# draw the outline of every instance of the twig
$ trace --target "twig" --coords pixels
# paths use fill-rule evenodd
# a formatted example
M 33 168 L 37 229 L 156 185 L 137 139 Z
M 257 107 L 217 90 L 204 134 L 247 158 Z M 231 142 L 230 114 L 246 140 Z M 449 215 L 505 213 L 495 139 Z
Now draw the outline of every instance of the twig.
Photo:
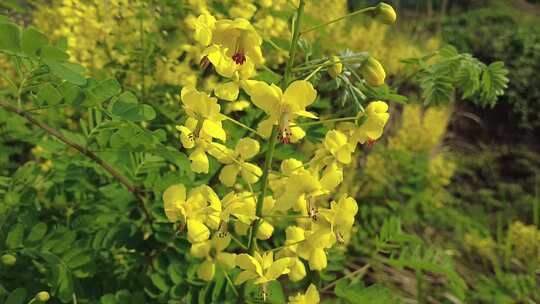
M 362 275 L 372 266 L 369 264 L 367 264 L 362 267 L 334 281 L 321 289 L 321 292 L 327 291 L 329 290 L 337 284 L 337 282 L 341 280 L 342 279 L 346 279 L 354 277 L 358 275 Z
M 0 100 L 0 107 L 1 107 L 8 111 L 18 115 L 24 118 L 29 122 L 45 131 L 49 134 L 55 137 L 67 145 L 77 150 L 81 153 L 94 161 L 99 165 L 126 188 L 130 192 L 142 202 L 142 208 L 147 222 L 151 224 L 152 218 L 144 203 L 145 199 L 140 192 L 128 179 L 106 162 L 90 150 L 74 142 L 67 138 L 59 131 L 42 122 L 37 120 L 33 117 L 29 113 L 6 102 Z

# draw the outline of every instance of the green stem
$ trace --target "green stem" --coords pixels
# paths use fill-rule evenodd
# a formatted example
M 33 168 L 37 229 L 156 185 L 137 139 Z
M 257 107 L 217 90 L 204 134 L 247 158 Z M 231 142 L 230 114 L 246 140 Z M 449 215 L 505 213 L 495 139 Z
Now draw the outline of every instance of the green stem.
M 261 179 L 261 184 L 262 186 L 261 191 L 257 200 L 256 211 L 257 220 L 255 220 L 251 230 L 250 231 L 248 253 L 253 254 L 257 248 L 256 239 L 257 231 L 262 221 L 262 216 L 263 202 L 267 192 L 268 186 L 268 178 L 272 163 L 275 148 L 277 140 L 278 126 L 274 124 L 270 137 L 268 147 L 265 158 L 265 162 Z M 303 12 L 305 3 L 304 0 L 300 0 L 296 15 L 294 22 L 293 32 L 291 44 L 291 48 L 289 52 L 289 56 L 285 70 L 285 73 L 282 86 L 285 90 L 292 78 L 292 69 L 300 32 L 300 22 Z
M 301 32 L 301 34 L 305 34 L 325 26 L 338 22 L 342 20 L 356 15 L 359 14 L 375 10 L 377 8 L 373 7 L 369 7 L 367 8 L 361 9 L 338 18 L 324 23 L 313 27 Z
M 297 123 L 296 126 L 309 126 L 327 123 L 336 122 L 349 121 L 353 121 L 357 119 L 357 117 L 346 117 L 342 118 L 339 118 L 323 120 L 311 122 L 301 123 Z
M 257 247 L 256 242 L 256 233 L 261 223 L 261 219 L 264 199 L 265 198 L 268 186 L 268 178 L 271 167 L 274 152 L 277 139 L 277 132 L 278 130 L 277 125 L 273 125 L 267 152 L 266 153 L 264 166 L 263 170 L 263 174 L 261 178 L 262 189 L 257 200 L 256 211 L 256 215 L 258 218 L 254 223 L 252 228 L 250 232 L 250 239 L 248 251 L 251 254 L 253 254 Z
M 289 56 L 285 70 L 284 81 L 283 89 L 286 89 L 291 80 L 292 73 L 292 69 L 294 64 L 294 58 L 295 58 L 298 41 L 300 34 L 301 17 L 303 13 L 305 2 L 304 4 L 304 0 L 300 0 L 296 15 L 294 22 L 293 34 L 291 44 L 291 48 L 289 52 Z

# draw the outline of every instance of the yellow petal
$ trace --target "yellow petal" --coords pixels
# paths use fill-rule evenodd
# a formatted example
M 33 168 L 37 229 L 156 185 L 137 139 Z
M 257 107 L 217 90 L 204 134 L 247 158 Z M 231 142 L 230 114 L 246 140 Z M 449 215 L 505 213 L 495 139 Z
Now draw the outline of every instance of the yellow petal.
M 217 252 L 220 252 L 226 249 L 229 245 L 231 241 L 231 237 L 230 234 L 225 235 L 227 236 L 222 237 L 216 234 L 215 234 L 212 240 L 213 244 L 214 247 Z
M 288 275 L 291 281 L 296 282 L 302 280 L 306 275 L 306 271 L 304 263 L 300 260 L 300 259 L 296 258 L 291 262 L 290 271 Z
M 326 168 L 321 179 L 321 184 L 322 188 L 329 191 L 333 191 L 343 180 L 343 170 L 340 168 L 335 164 L 332 164 Z
M 205 281 L 210 281 L 213 279 L 215 272 L 215 265 L 212 260 L 207 260 L 200 264 L 197 270 L 197 276 L 201 279 Z
M 315 285 L 311 284 L 310 284 L 305 294 L 306 299 L 307 303 L 309 303 L 318 304 L 320 301 L 319 293 L 316 288 Z
M 290 262 L 291 264 L 290 258 L 282 258 L 277 260 L 268 268 L 268 269 L 264 276 L 268 280 L 274 280 L 278 278 L 280 276 L 289 272 L 289 268 Z
M 277 123 L 278 119 L 276 116 L 270 116 L 270 117 L 266 119 L 259 123 L 257 129 L 258 133 L 259 133 L 266 138 L 270 137 L 273 125 Z
M 229 270 L 235 267 L 236 265 L 236 254 L 221 252 L 222 253 L 218 253 L 216 259 L 225 270 Z
M 236 278 L 234 282 L 236 286 L 237 285 L 240 285 L 244 283 L 246 281 L 251 280 L 258 277 L 258 276 L 255 272 L 246 270 L 246 271 L 241 272 Z
M 305 137 L 306 133 L 305 132 L 302 128 L 295 125 L 291 125 L 290 129 L 292 134 L 291 138 L 291 142 L 294 143 L 298 142 L 300 140 Z
M 246 160 L 250 159 L 255 156 L 259 152 L 260 146 L 258 141 L 250 138 L 241 138 L 236 145 L 235 150 L 240 156 L 241 160 Z
M 240 254 L 236 256 L 236 265 L 242 269 L 258 274 L 262 276 L 262 267 L 260 263 L 253 257 L 247 254 Z
M 184 126 L 176 126 L 176 129 L 180 131 L 181 132 L 180 139 L 183 147 L 189 149 L 193 148 L 195 145 L 194 135 L 191 130 Z
M 209 119 L 205 119 L 203 123 L 202 130 L 207 134 L 222 141 L 226 141 L 226 134 L 220 122 L 213 121 Z
M 188 236 L 188 240 L 192 243 L 202 242 L 208 240 L 210 233 L 209 229 L 201 222 L 197 220 L 188 219 L 187 224 Z
M 208 173 L 209 167 L 209 162 L 208 157 L 203 149 L 199 148 L 197 148 L 190 154 L 189 158 L 191 162 L 191 168 L 193 172 L 198 173 Z
M 240 172 L 240 167 L 236 164 L 232 164 L 224 166 L 219 175 L 219 179 L 225 186 L 232 187 L 236 182 L 238 173 Z
M 235 101 L 238 97 L 239 91 L 239 87 L 237 83 L 233 82 L 226 82 L 228 83 L 223 83 L 218 85 L 215 89 L 214 92 L 217 97 L 224 100 L 231 101 Z
M 171 222 L 175 222 L 179 220 L 181 215 L 180 212 L 179 204 L 185 202 L 186 198 L 186 190 L 184 184 L 176 184 L 178 185 L 173 185 L 169 187 L 165 190 L 163 194 L 164 208 L 167 219 Z
M 205 53 L 208 59 L 214 67 L 217 73 L 224 77 L 228 78 L 232 77 L 236 69 L 236 64 L 226 53 L 226 49 L 221 48 L 216 45 L 208 47 Z
M 249 163 L 243 163 L 242 166 L 240 173 L 241 172 L 242 177 L 247 183 L 252 184 L 256 183 L 262 175 L 262 169 L 259 167 L 253 164 Z
M 317 248 L 312 252 L 310 257 L 309 260 L 309 266 L 311 270 L 321 270 L 327 267 L 327 259 L 326 254 L 323 249 L 319 248 Z
M 283 102 L 289 104 L 293 106 L 293 112 L 302 111 L 308 106 L 312 104 L 315 100 L 317 95 L 317 91 L 313 87 L 313 85 L 308 81 L 302 80 L 298 80 L 291 83 L 285 91 L 283 95 Z
M 274 84 L 268 85 L 266 82 L 259 81 L 252 85 L 250 90 L 246 92 L 253 95 L 250 95 L 252 102 L 259 108 L 264 111 L 268 114 L 270 114 L 279 110 L 279 106 L 281 101 L 282 93 L 281 89 Z
M 203 241 L 205 242 L 201 242 L 192 244 L 190 251 L 191 255 L 192 255 L 198 258 L 204 258 L 208 257 L 211 249 L 211 242 L 209 241 Z

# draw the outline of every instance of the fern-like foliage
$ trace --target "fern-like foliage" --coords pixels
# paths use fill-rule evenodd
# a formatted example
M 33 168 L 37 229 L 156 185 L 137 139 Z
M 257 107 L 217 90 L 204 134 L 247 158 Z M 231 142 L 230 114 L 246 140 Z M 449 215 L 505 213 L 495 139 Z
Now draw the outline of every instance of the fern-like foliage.
M 503 95 L 508 83 L 508 70 L 504 67 L 504 63 L 499 61 L 487 65 L 481 62 L 469 54 L 464 53 L 460 53 L 452 46 L 447 46 L 430 55 L 416 59 L 407 59 L 402 62 L 413 67 L 415 71 L 415 79 L 420 86 L 426 104 L 437 104 L 449 102 L 456 91 L 460 91 L 462 99 L 468 99 L 480 106 L 485 107 L 493 107 L 496 103 L 499 96 Z

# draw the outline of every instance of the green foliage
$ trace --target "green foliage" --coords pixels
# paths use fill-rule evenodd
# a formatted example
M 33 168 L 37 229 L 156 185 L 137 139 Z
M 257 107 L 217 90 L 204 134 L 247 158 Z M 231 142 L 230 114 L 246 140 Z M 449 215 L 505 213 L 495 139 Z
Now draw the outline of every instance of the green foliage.
M 498 97 L 503 94 L 509 80 L 506 76 L 508 72 L 503 63 L 499 61 L 486 65 L 469 54 L 461 54 L 452 46 L 446 46 L 433 55 L 418 59 L 410 59 L 403 61 L 417 70 L 417 80 L 422 90 L 425 105 L 445 103 L 453 99 L 455 91 L 461 91 L 461 99 L 471 99 L 473 103 L 483 107 L 491 107 L 495 106 Z
M 540 121 L 539 117 L 540 109 L 537 101 L 540 97 L 540 86 L 539 79 L 536 75 L 540 67 L 540 25 L 538 19 L 526 12 L 519 11 L 511 5 L 502 2 L 502 8 L 495 9 L 491 8 L 476 9 L 447 19 L 443 26 L 443 35 L 445 40 L 464 52 L 469 52 L 483 61 L 504 61 L 508 72 L 509 83 L 507 93 L 501 97 L 502 104 L 509 104 L 511 112 L 507 124 L 518 122 L 520 129 L 529 130 L 537 129 Z M 501 110 L 505 111 L 504 105 Z

